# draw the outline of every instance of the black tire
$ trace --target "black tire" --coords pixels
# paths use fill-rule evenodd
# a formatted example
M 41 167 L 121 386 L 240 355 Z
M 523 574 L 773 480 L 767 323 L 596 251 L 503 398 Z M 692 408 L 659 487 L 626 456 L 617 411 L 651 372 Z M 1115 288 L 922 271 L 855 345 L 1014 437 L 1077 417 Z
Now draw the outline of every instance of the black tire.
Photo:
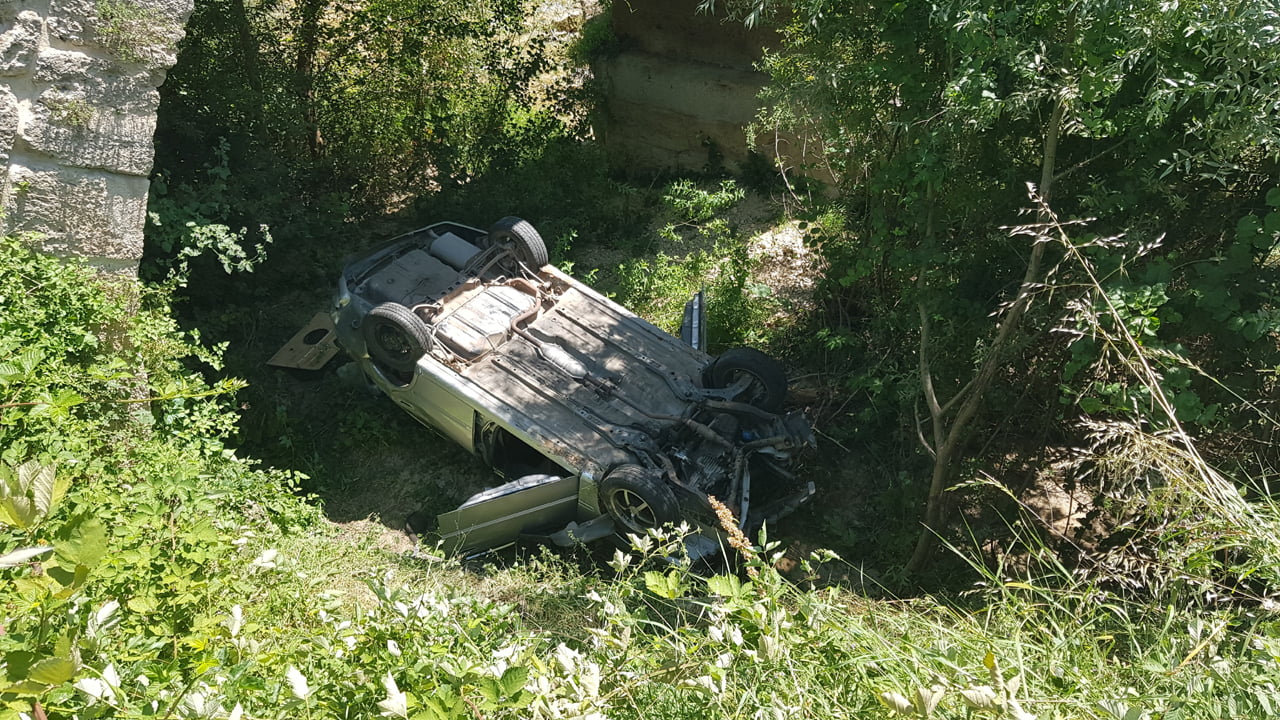
M 542 237 L 530 223 L 518 217 L 509 216 L 498 221 L 489 229 L 488 240 L 489 247 L 498 246 L 511 250 L 519 261 L 533 268 L 540 268 L 549 262 L 549 255 Z
M 778 362 L 764 353 L 752 348 L 733 348 L 720 355 L 705 372 L 704 383 L 711 388 L 724 388 L 733 385 L 745 376 L 752 380 L 738 400 L 772 413 L 780 410 L 787 394 L 787 382 L 785 372 Z
M 618 526 L 618 531 L 644 534 L 648 529 L 679 521 L 679 506 L 674 493 L 659 474 L 636 465 L 620 465 L 607 474 L 600 485 L 600 502 L 602 510 L 608 514 Z
M 432 342 L 428 327 L 422 320 L 407 307 L 393 302 L 387 302 L 374 307 L 363 321 L 361 330 L 370 356 L 376 364 L 394 371 L 404 373 L 412 372 L 419 358 L 427 352 Z

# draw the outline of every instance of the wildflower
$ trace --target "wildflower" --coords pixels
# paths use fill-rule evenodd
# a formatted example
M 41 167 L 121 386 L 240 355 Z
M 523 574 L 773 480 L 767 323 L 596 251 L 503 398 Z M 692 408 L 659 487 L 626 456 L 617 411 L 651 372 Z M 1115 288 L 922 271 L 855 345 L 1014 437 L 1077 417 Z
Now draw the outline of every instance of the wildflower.
M 274 549 L 266 549 L 251 563 L 251 568 L 266 570 L 271 570 L 277 567 L 278 550 Z
M 755 559 L 755 553 L 750 543 L 741 530 L 738 523 L 731 510 L 713 495 L 708 495 L 708 500 L 716 515 L 722 529 L 726 532 L 730 546 L 737 550 L 744 560 L 749 563 Z M 747 572 L 752 579 L 758 579 L 758 571 L 754 566 L 748 565 Z

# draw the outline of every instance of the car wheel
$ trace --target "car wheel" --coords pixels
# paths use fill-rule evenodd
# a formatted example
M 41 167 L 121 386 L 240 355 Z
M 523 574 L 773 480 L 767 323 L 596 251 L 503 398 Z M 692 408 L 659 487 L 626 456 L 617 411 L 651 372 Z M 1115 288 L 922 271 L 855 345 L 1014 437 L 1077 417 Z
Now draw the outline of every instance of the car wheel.
M 636 465 L 621 465 L 606 475 L 600 486 L 600 501 L 603 509 L 624 531 L 643 534 L 649 529 L 676 522 L 679 518 L 679 507 L 674 494 L 663 478 L 655 472 Z
M 549 257 L 545 242 L 532 224 L 518 217 L 506 217 L 496 222 L 489 230 L 488 239 L 489 246 L 499 246 L 511 250 L 519 261 L 533 268 L 540 268 L 548 263 Z
M 361 329 L 370 356 L 375 363 L 397 372 L 412 372 L 418 359 L 427 352 L 432 342 L 428 327 L 411 309 L 397 303 L 387 302 L 374 307 L 364 319 Z
M 781 408 L 787 392 L 787 382 L 785 372 L 776 360 L 753 348 L 733 348 L 720 355 L 707 370 L 704 377 L 704 383 L 711 388 L 724 388 L 732 386 L 745 378 L 749 380 L 745 390 L 737 399 L 769 412 L 776 412 Z

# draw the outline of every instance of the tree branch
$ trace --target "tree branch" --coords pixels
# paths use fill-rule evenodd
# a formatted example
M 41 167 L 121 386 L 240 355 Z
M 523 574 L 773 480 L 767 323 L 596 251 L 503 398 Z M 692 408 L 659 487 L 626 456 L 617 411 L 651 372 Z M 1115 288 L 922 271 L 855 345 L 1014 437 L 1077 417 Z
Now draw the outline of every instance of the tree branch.
M 1055 175 L 1052 180 L 1055 182 L 1088 165 L 1106 155 L 1111 153 L 1129 141 L 1129 138 L 1123 138 L 1111 146 L 1092 156 Z

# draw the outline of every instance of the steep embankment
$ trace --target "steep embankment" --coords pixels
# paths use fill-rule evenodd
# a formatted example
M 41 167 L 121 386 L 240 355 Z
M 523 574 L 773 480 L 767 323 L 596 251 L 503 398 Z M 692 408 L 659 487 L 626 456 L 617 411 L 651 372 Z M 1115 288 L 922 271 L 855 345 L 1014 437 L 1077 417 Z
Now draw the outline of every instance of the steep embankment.
M 1116 593 L 1103 578 L 1082 577 L 1061 567 L 1042 547 L 1030 545 L 1026 572 L 973 568 L 983 582 L 964 597 L 873 600 L 835 589 L 805 589 L 778 576 L 773 547 L 737 550 L 741 573 L 705 578 L 678 561 L 679 553 L 663 539 L 647 538 L 590 573 L 555 555 L 528 559 L 507 567 L 465 568 L 421 548 L 386 547 L 375 534 L 351 526 L 339 531 L 291 489 L 297 476 L 240 460 L 225 444 L 233 421 L 232 382 L 211 386 L 189 366 L 216 373 L 218 354 L 175 331 L 161 295 L 105 285 L 82 267 L 33 254 L 22 241 L 0 243 L 0 442 L 4 479 L 0 511 L 0 649 L 4 672 L 0 717 L 336 718 L 381 716 L 423 718 L 623 718 L 965 716 L 977 712 L 1002 718 L 1274 717 L 1274 679 L 1280 671 L 1280 624 L 1271 601 L 1207 599 L 1181 569 L 1141 592 Z M 804 559 L 806 572 L 841 561 L 821 553 Z

